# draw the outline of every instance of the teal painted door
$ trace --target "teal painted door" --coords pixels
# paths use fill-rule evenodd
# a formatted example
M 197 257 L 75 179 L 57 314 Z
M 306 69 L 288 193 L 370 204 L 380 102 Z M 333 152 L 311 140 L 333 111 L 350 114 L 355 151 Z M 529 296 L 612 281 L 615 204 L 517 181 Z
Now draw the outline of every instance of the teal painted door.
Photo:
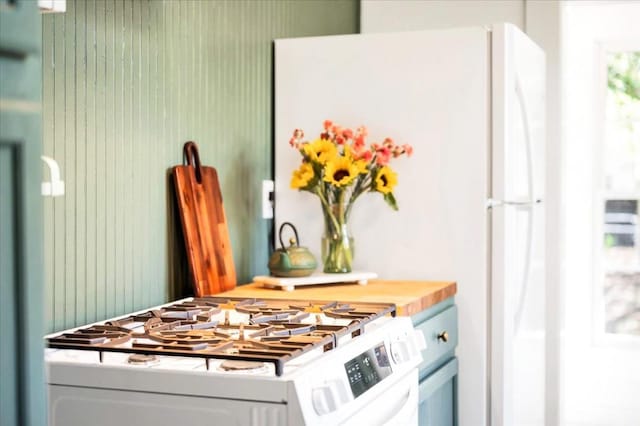
M 36 2 L 27 0 L 0 0 L 0 390 L 0 425 L 5 426 L 25 426 L 46 425 L 42 332 L 43 328 L 42 247 L 42 216 L 40 191 L 41 167 L 39 156 L 41 151 L 41 21 Z
M 454 358 L 424 379 L 419 383 L 419 424 L 423 426 L 458 426 L 457 413 L 457 384 L 458 362 L 456 358 Z

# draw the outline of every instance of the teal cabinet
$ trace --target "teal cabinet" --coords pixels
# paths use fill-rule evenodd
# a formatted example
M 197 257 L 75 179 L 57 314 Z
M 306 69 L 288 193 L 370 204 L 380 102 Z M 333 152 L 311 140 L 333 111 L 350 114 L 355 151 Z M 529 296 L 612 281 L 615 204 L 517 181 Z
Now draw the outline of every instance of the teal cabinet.
M 414 327 L 422 332 L 425 338 L 426 348 L 422 351 L 423 361 L 419 368 L 419 425 L 424 426 L 452 426 L 457 425 L 457 384 L 458 362 L 454 352 L 458 342 L 457 313 L 457 308 L 454 303 L 454 299 L 450 298 L 430 308 L 412 316 Z
M 41 177 L 41 118 L 40 114 L 41 80 L 41 20 L 36 2 L 25 0 L 0 0 L 0 425 L 5 426 L 44 426 L 46 421 L 42 331 L 43 292 L 42 285 L 42 217 L 40 189 Z

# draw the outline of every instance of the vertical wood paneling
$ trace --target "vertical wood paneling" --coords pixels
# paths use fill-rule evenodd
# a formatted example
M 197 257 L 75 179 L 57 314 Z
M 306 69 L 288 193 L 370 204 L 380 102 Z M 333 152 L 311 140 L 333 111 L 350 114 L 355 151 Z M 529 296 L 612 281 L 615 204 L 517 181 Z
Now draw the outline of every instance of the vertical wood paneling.
M 85 274 L 83 283 L 85 288 L 85 314 L 88 323 L 96 320 L 97 310 L 96 298 L 97 292 L 96 260 L 97 256 L 97 213 L 96 209 L 97 203 L 96 190 L 97 186 L 96 171 L 97 173 L 96 148 L 97 122 L 96 118 L 98 93 L 95 89 L 96 84 L 98 59 L 97 42 L 97 9 L 95 0 L 90 0 L 85 3 L 86 29 L 85 37 L 86 63 L 85 90 L 86 96 L 86 104 L 85 155 L 84 159 L 86 176 L 84 180 L 85 208 L 86 215 L 84 219 L 85 225 L 85 252 L 79 255 L 85 259 Z
M 96 282 L 96 320 L 106 317 L 106 284 L 107 280 L 106 267 L 106 151 L 106 118 L 107 114 L 106 103 L 106 90 L 105 86 L 107 65 L 107 2 L 96 0 L 95 6 L 96 10 L 96 26 L 95 30 L 96 44 L 96 76 L 93 87 L 96 95 L 95 109 L 94 113 L 96 130 L 94 139 L 95 149 L 96 184 L 94 188 L 96 196 L 96 232 L 95 236 L 96 256 L 95 262 L 96 266 L 96 274 L 93 278 Z M 89 220 L 94 219 L 89 216 Z M 47 19 L 46 15 L 43 19 Z
M 46 277 L 45 296 L 44 294 L 45 308 L 44 319 L 46 324 L 50 327 L 54 327 L 54 312 L 56 299 L 54 290 L 55 272 L 55 260 L 54 253 L 55 231 L 52 200 L 43 199 L 43 212 L 44 218 L 43 227 L 44 231 L 43 244 L 47 248 L 44 252 L 44 277 Z M 52 72 L 42 74 L 43 84 L 42 109 L 51 112 L 55 110 L 55 74 Z M 52 140 L 55 133 L 55 120 L 50 119 L 43 124 L 43 135 L 47 135 L 43 142 L 43 150 L 45 154 L 52 155 L 53 151 Z M 43 45 L 42 59 L 43 61 L 43 68 L 53 70 L 55 66 L 55 58 L 54 41 Z M 43 34 L 48 34 L 51 36 L 55 33 L 53 19 L 43 20 Z M 43 178 L 48 178 L 48 171 L 43 170 Z
M 64 315 L 65 324 L 75 323 L 75 258 L 75 243 L 76 231 L 75 226 L 76 200 L 77 196 L 75 174 L 77 164 L 75 160 L 76 132 L 76 100 L 77 94 L 75 56 L 76 46 L 76 9 L 69 11 L 70 18 L 64 23 L 65 35 L 61 43 L 63 49 L 65 80 L 66 89 L 64 99 L 65 108 L 64 117 L 64 139 L 59 141 L 63 148 L 63 165 L 69 178 L 66 182 L 68 197 L 63 209 L 64 243 L 63 251 L 64 255 L 63 273 L 65 290 Z
M 56 16 L 54 20 L 54 33 L 52 38 L 54 53 L 54 85 L 53 136 L 53 146 L 51 151 L 46 151 L 47 132 L 43 132 L 43 141 L 45 145 L 45 154 L 52 152 L 54 158 L 58 159 L 64 168 L 65 113 L 66 92 L 65 87 L 65 48 L 64 43 L 66 32 L 64 17 Z M 55 295 L 53 312 L 54 326 L 57 329 L 65 325 L 65 279 L 64 270 L 66 263 L 64 254 L 65 234 L 64 209 L 66 200 L 60 199 L 47 200 L 53 203 L 53 229 L 54 233 L 53 248 L 53 256 L 54 264 L 53 277 L 54 281 L 53 286 Z M 47 129 L 47 118 L 43 109 L 43 121 Z M 43 46 L 46 46 L 45 42 L 46 38 L 43 33 Z M 44 277 L 46 282 L 48 277 Z
M 72 279 L 75 290 L 75 323 L 86 323 L 86 263 L 83 258 L 86 251 L 86 198 L 85 184 L 86 180 L 86 145 L 87 121 L 86 86 L 87 72 L 86 27 L 87 22 L 86 11 L 86 2 L 78 2 L 75 9 L 75 70 L 74 77 L 76 89 L 76 94 L 74 110 L 74 120 L 75 128 L 74 133 L 75 144 L 72 156 L 75 167 L 73 181 L 75 188 L 75 202 L 73 219 L 75 248 L 73 255 L 75 262 L 75 273 Z
M 106 131 L 105 135 L 105 167 L 104 174 L 105 210 L 105 225 L 103 231 L 105 235 L 105 293 L 105 314 L 109 317 L 115 314 L 116 270 L 115 252 L 117 248 L 114 236 L 118 232 L 116 220 L 115 199 L 115 185 L 119 182 L 119 177 L 115 172 L 116 161 L 115 156 L 116 146 L 118 142 L 117 125 L 120 122 L 117 105 L 118 96 L 116 79 L 121 78 L 121 73 L 118 67 L 117 46 L 118 20 L 117 3 L 112 0 L 105 0 L 107 7 L 105 14 L 106 26 L 105 92 L 106 97 L 105 114 Z
M 169 190 L 167 169 L 182 162 L 182 144 L 189 139 L 199 143 L 202 161 L 218 169 L 225 203 L 239 282 L 248 282 L 253 275 L 266 273 L 269 222 L 260 218 L 261 180 L 272 176 L 272 62 L 272 39 L 286 37 L 352 33 L 357 31 L 358 9 L 357 0 L 280 1 L 68 0 L 66 14 L 43 15 L 43 94 L 44 154 L 52 156 L 60 163 L 67 191 L 64 197 L 45 200 L 45 245 L 48 330 L 57 330 L 147 307 L 182 295 L 185 273 L 178 222 Z

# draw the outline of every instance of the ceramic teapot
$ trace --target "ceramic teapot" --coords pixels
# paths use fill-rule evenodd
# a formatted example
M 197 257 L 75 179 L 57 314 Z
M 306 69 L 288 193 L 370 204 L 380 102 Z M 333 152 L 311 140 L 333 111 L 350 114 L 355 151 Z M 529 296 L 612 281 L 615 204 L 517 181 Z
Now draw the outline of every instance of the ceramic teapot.
M 279 229 L 279 236 L 280 248 L 275 251 L 271 256 L 268 265 L 271 275 L 279 277 L 302 277 L 310 275 L 317 268 L 317 262 L 314 256 L 307 248 L 299 246 L 299 240 L 296 228 L 290 222 L 284 222 Z M 285 226 L 289 226 L 293 231 L 295 238 L 291 237 L 289 247 L 285 248 L 282 237 Z

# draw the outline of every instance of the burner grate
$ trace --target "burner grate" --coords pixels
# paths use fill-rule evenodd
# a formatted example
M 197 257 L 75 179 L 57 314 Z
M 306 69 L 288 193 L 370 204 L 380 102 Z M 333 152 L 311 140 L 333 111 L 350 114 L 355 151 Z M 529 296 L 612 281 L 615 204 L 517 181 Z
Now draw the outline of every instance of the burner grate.
M 46 339 L 49 348 L 97 351 L 101 362 L 105 352 L 120 352 L 143 356 L 174 356 L 203 358 L 208 370 L 211 359 L 272 363 L 278 376 L 282 375 L 286 362 L 316 348 L 322 348 L 324 352 L 336 348 L 341 337 L 348 334 L 355 337 L 363 332 L 365 324 L 385 315 L 395 316 L 395 306 L 391 304 L 320 302 L 288 300 L 265 300 L 211 297 L 202 297 L 176 303 L 141 313 L 131 315 L 57 335 Z M 345 325 L 325 324 L 322 316 L 350 321 Z M 247 321 L 234 324 L 230 321 L 234 311 Z M 224 319 L 216 318 L 224 312 Z

